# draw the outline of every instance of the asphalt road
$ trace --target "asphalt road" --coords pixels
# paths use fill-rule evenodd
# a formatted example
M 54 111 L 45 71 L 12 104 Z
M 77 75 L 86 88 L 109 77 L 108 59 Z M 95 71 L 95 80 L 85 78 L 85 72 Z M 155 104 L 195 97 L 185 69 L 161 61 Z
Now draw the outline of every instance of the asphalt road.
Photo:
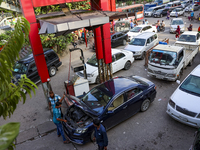
M 166 109 L 169 98 L 178 85 L 176 82 L 171 82 L 160 80 L 147 76 L 147 71 L 144 65 L 144 60 L 135 60 L 130 69 L 126 71 L 124 70 L 118 72 L 113 76 L 119 76 L 138 75 L 146 78 L 154 82 L 157 87 L 157 95 L 154 102 L 150 106 L 149 110 L 143 113 L 139 113 L 113 128 L 107 132 L 109 141 L 108 149 L 113 150 L 188 150 L 194 138 L 194 133 L 196 129 L 180 123 L 169 117 L 166 113 Z M 38 89 L 32 99 L 27 98 L 27 102 L 23 105 L 19 105 L 14 115 L 6 121 L 1 118 L 0 125 L 12 121 L 20 121 L 21 125 L 20 130 L 24 130 L 42 123 L 50 119 L 50 113 L 46 108 L 47 102 L 45 102 L 41 84 L 38 84 Z M 95 147 L 93 143 L 89 143 L 85 145 L 78 145 L 74 144 L 64 145 L 61 140 L 58 140 L 55 132 L 54 132 L 39 139 L 17 145 L 16 149 L 27 149 L 31 150 L 34 149 L 47 150 L 60 149 L 58 150 L 67 149 L 78 149 L 82 150 L 91 149 Z M 69 71 L 69 54 L 60 58 L 64 64 L 59 69 L 56 76 L 51 78 L 51 82 L 54 92 L 62 96 L 65 90 L 64 85 L 64 81 L 72 77 L 73 73 Z M 147 18 L 150 24 L 154 23 L 160 20 L 164 19 L 166 24 L 166 31 L 159 33 L 159 40 L 166 38 L 170 38 L 170 45 L 175 42 L 175 34 L 169 34 L 169 21 L 164 18 Z M 192 66 L 185 69 L 182 76 L 181 81 L 200 63 L 200 53 L 198 53 Z M 90 50 L 84 50 L 85 57 L 90 57 L 94 53 Z M 72 53 L 72 60 L 74 61 L 79 60 L 79 55 L 76 53 Z M 195 22 L 193 23 L 193 30 L 197 30 L 199 23 Z M 186 21 L 186 25 L 188 28 L 189 23 L 186 17 L 182 17 Z M 198 12 L 194 12 L 196 17 Z M 118 48 L 123 48 L 123 46 L 119 46 Z M 67 77 L 69 73 L 71 77 Z M 96 86 L 94 84 L 90 87 Z

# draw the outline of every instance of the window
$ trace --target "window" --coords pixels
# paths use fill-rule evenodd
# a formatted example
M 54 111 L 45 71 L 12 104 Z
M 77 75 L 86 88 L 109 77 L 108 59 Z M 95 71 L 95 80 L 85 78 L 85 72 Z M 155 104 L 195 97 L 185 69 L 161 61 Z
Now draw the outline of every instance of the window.
M 112 58 L 112 62 L 115 62 L 115 55 L 113 55 Z
M 122 37 L 124 35 L 121 33 L 116 36 L 118 37 Z
M 113 34 L 112 39 L 115 39 L 116 37 L 116 35 L 114 35 Z
M 183 58 L 183 54 L 184 56 L 183 51 L 183 49 L 178 55 L 178 63 L 180 63 Z
M 145 27 L 141 30 L 144 31 L 148 30 L 147 29 L 147 27 Z
M 147 40 L 147 44 L 149 44 L 151 42 L 149 37 Z
M 155 39 L 157 39 L 157 35 L 155 33 L 154 38 Z
M 142 90 L 138 88 L 134 88 L 136 89 L 133 89 L 129 91 L 126 93 L 127 99 L 128 100 L 136 96 L 142 92 Z
M 152 43 L 154 40 L 154 36 L 151 36 L 150 38 Z
M 124 103 L 124 97 L 125 96 L 121 95 L 115 99 L 108 109 L 110 111 L 111 111 L 118 107 Z
M 30 65 L 30 69 L 28 69 L 32 71 L 32 72 L 36 70 L 37 70 L 35 63 L 34 63 Z
M 122 53 L 119 53 L 114 56 L 116 56 L 116 60 L 118 60 L 126 56 Z
M 49 60 L 54 60 L 52 59 L 57 58 L 57 55 L 54 53 L 49 53 L 51 54 L 47 54 L 47 56 Z

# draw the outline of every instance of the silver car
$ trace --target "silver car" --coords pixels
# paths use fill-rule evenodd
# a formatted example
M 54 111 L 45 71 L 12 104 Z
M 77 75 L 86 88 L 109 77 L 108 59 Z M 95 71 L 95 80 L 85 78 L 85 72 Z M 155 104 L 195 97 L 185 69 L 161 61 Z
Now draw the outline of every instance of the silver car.
M 184 23 L 182 18 L 173 18 L 170 23 L 170 33 L 175 33 L 176 30 L 178 25 L 180 26 L 181 31 L 179 32 L 184 32 L 185 30 L 185 23 Z

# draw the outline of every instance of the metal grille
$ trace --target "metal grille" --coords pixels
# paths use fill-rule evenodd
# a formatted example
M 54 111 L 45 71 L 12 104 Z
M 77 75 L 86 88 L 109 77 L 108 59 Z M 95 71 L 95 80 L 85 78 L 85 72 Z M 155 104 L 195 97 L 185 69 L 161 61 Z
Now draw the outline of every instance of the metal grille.
M 189 116 L 194 117 L 198 114 L 193 112 L 192 112 L 184 108 L 179 107 L 181 106 L 176 106 L 176 110 L 184 114 Z
M 154 71 L 155 74 L 162 75 L 166 75 L 166 73 L 159 71 Z

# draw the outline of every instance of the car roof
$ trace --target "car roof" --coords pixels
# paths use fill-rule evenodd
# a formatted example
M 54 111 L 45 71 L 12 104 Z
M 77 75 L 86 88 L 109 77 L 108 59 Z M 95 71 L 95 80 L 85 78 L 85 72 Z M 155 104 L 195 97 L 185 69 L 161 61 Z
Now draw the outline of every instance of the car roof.
M 200 77 L 200 64 L 196 67 L 195 68 L 190 74 L 193 75 Z
M 108 91 L 112 93 L 113 97 L 115 95 L 117 95 L 123 91 L 124 91 L 129 88 L 138 86 L 138 83 L 132 80 L 125 77 L 124 77 L 120 76 L 122 77 L 117 77 L 109 80 L 103 83 L 96 88 L 98 88 L 105 87 L 107 92 L 108 92 Z
M 180 51 L 180 50 L 184 48 L 182 47 L 176 46 L 168 45 L 159 44 L 155 47 L 153 48 L 159 50 L 164 50 L 176 52 Z
M 195 31 L 186 31 L 181 34 L 183 35 L 197 35 L 199 33 Z
M 33 53 L 32 53 L 28 55 L 18 61 L 19 62 L 24 63 L 28 63 L 34 60 Z M 48 48 L 43 48 L 44 54 L 46 54 L 53 51 L 52 49 Z
M 142 33 L 134 37 L 135 38 L 139 38 L 146 39 L 153 35 L 157 34 L 153 32 L 145 32 L 143 33 Z
M 142 24 L 135 27 L 143 27 L 150 26 L 152 25 L 148 25 Z

